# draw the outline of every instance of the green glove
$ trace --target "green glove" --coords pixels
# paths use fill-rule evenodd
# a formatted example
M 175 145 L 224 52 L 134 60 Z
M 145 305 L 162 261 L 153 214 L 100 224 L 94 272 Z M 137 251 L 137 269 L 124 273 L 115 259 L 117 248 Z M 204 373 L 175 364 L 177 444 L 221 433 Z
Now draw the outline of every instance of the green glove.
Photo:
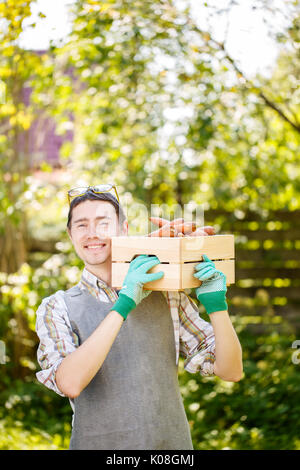
M 124 280 L 122 288 L 119 293 L 119 298 L 111 309 L 121 314 L 125 320 L 130 312 L 145 298 L 152 292 L 151 290 L 145 291 L 142 284 L 152 281 L 160 279 L 163 277 L 164 273 L 163 271 L 147 274 L 147 271 L 156 265 L 160 264 L 159 260 L 156 256 L 140 255 L 131 262 L 126 276 Z
M 220 271 L 216 270 L 215 265 L 206 255 L 203 255 L 204 261 L 195 266 L 196 272 L 193 276 L 202 281 L 201 287 L 196 288 L 196 294 L 198 299 L 204 306 L 208 314 L 218 311 L 228 310 L 228 306 L 226 300 L 226 294 L 227 290 L 226 283 L 226 276 Z

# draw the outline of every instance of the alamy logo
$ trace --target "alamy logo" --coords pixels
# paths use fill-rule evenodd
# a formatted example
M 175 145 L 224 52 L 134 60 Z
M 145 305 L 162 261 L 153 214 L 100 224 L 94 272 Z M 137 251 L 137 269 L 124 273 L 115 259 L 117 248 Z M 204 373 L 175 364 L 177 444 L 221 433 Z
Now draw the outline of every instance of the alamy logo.
M 294 352 L 293 352 L 292 356 L 292 360 L 293 364 L 299 364 L 300 362 L 300 349 Z M 299 347 L 300 347 L 300 340 L 295 340 L 292 344 L 292 348 L 295 349 Z

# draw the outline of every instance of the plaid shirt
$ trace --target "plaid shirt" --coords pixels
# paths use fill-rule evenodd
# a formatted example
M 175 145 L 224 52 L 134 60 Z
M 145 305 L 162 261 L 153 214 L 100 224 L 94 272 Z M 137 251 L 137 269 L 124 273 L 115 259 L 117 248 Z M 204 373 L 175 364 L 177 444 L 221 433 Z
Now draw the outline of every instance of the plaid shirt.
M 185 357 L 184 369 L 191 373 L 199 372 L 202 376 L 213 375 L 213 366 L 215 359 L 215 339 L 213 329 L 210 323 L 201 318 L 197 307 L 193 300 L 184 291 L 164 292 L 170 311 L 173 320 L 176 349 L 176 363 L 177 365 L 180 352 Z M 46 386 L 62 396 L 65 396 L 57 387 L 55 378 L 56 370 L 64 358 L 79 346 L 78 337 L 72 330 L 66 306 L 64 300 L 64 291 L 61 290 L 43 300 L 37 311 L 36 326 L 36 331 L 40 341 L 37 353 L 37 358 L 42 370 L 36 374 L 38 380 Z M 104 302 L 115 301 L 119 298 L 116 291 L 84 268 L 81 279 L 78 285 L 80 289 L 85 289 L 96 298 Z

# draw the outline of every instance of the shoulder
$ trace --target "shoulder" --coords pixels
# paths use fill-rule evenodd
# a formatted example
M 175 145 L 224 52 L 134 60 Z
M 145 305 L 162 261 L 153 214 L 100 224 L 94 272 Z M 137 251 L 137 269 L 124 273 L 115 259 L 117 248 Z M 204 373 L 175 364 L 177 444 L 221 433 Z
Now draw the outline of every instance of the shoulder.
M 36 312 L 37 317 L 42 316 L 44 316 L 47 311 L 51 310 L 52 312 L 56 311 L 57 313 L 61 311 L 66 311 L 66 306 L 64 298 L 65 292 L 66 291 L 60 290 L 53 294 L 43 299 Z
M 80 295 L 82 291 L 79 286 L 79 284 L 76 284 L 76 285 L 66 290 L 59 290 L 49 296 L 43 298 L 41 303 L 38 308 L 40 308 L 48 306 L 54 306 L 56 305 L 61 306 L 65 305 L 65 300 L 66 296 L 75 296 Z

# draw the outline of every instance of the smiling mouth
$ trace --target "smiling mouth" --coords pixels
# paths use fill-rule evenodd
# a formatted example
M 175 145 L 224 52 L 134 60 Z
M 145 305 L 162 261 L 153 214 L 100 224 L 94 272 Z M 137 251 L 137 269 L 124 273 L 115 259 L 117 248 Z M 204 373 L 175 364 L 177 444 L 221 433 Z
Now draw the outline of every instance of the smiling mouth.
M 84 248 L 90 250 L 90 251 L 94 251 L 99 250 L 106 246 L 106 244 L 94 244 L 92 245 L 93 244 L 84 246 Z

